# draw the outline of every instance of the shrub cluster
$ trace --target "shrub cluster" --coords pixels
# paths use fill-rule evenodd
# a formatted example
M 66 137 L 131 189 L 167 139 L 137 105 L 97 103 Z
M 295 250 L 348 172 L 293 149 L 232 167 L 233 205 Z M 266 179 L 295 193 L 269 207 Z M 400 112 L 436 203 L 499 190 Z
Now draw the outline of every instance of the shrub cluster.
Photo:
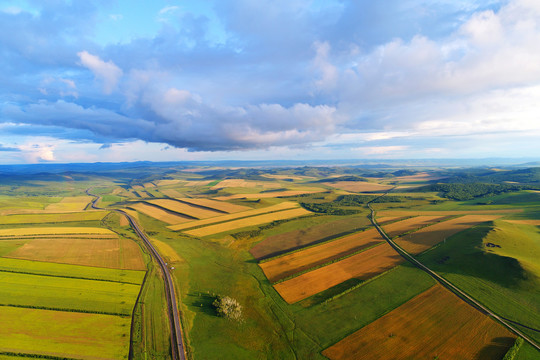
M 226 318 L 238 321 L 242 319 L 242 307 L 237 300 L 228 296 L 222 296 L 218 295 L 212 304 L 215 308 L 218 315 Z

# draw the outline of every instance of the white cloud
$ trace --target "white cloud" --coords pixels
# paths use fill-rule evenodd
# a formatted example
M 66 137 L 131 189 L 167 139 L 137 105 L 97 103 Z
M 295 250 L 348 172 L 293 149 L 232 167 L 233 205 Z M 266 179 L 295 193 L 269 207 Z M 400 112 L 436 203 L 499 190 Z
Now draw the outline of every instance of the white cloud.
M 167 6 L 163 8 L 159 11 L 160 16 L 161 15 L 171 12 L 174 12 L 178 10 L 180 8 L 177 6 Z
M 86 51 L 82 51 L 77 53 L 81 61 L 82 65 L 86 67 L 92 71 L 96 77 L 103 81 L 103 90 L 105 94 L 110 94 L 117 86 L 119 80 L 123 74 L 122 70 L 111 61 L 106 62 L 102 60 L 97 56 L 91 54 Z

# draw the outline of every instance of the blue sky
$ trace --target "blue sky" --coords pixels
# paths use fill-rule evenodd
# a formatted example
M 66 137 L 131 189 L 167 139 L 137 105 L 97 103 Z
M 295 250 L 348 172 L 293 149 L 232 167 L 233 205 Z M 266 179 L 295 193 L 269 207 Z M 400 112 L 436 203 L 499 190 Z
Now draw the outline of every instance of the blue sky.
M 0 68 L 0 163 L 254 159 L 453 158 L 530 157 L 540 153 L 540 1 L 534 0 L 402 0 L 368 1 L 327 0 L 123 1 L 0 0 Z

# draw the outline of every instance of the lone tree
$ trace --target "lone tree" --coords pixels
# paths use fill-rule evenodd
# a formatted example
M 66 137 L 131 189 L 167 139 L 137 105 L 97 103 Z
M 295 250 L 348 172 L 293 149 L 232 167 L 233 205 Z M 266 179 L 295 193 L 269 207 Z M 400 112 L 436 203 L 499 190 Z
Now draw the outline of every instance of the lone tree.
M 242 314 L 242 307 L 237 300 L 228 296 L 222 296 L 218 295 L 214 301 L 213 304 L 219 316 L 225 317 L 229 319 L 236 320 L 241 320 Z

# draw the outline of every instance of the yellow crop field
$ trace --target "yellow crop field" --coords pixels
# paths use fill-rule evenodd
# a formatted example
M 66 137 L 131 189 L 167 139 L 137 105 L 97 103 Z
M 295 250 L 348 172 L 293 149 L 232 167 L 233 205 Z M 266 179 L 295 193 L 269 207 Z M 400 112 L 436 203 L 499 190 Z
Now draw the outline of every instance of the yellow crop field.
M 156 247 L 161 256 L 165 257 L 168 261 L 170 263 L 178 262 L 183 261 L 183 260 L 172 247 L 168 244 L 164 242 L 152 238 L 151 240 L 152 244 Z
M 274 287 L 286 302 L 290 304 L 302 300 L 343 282 L 350 279 L 355 278 L 365 280 L 377 275 L 405 261 L 395 251 L 392 247 L 386 243 L 381 244 L 345 259 L 303 274 L 275 285 Z
M 237 194 L 225 196 L 215 197 L 214 200 L 222 200 L 241 199 L 246 198 L 244 199 L 265 198 L 275 198 L 293 196 L 322 192 L 326 190 L 322 189 L 318 189 L 316 190 L 292 190 L 276 191 L 261 193 L 251 193 Z
M 182 215 L 173 214 L 157 207 L 149 205 L 142 203 L 136 203 L 134 204 L 130 204 L 128 208 L 139 211 L 144 214 L 164 222 L 170 224 L 178 224 L 193 220 L 189 218 L 181 216 Z
M 180 198 L 185 195 L 174 189 L 160 189 L 161 192 L 167 196 L 173 198 Z
M 492 221 L 502 216 L 500 215 L 465 215 L 457 218 L 435 224 L 419 230 L 411 234 L 404 236 L 394 241 L 406 251 L 414 254 L 418 254 L 428 249 L 449 237 L 459 232 L 486 221 Z
M 339 181 L 334 183 L 328 182 L 323 184 L 339 189 L 344 190 L 351 192 L 378 192 L 388 190 L 394 187 L 391 185 L 387 185 L 368 182 L 354 181 Z
M 354 234 L 326 243 L 299 251 L 268 261 L 259 264 L 263 270 L 269 281 L 274 282 L 318 265 L 323 264 L 357 251 L 368 248 L 377 244 L 382 243 L 383 239 L 375 228 L 366 231 Z
M 259 225 L 278 220 L 282 220 L 311 214 L 312 213 L 302 208 L 295 209 L 287 210 L 276 212 L 235 220 L 224 223 L 216 224 L 184 232 L 190 235 L 202 237 L 219 233 L 238 229 L 246 227 Z
M 0 329 L 0 352 L 27 353 L 30 348 L 32 353 L 49 356 L 53 358 L 100 359 L 123 359 L 128 357 L 129 346 L 130 318 L 108 315 L 58 311 L 0 306 L 0 318 L 2 322 Z M 12 357 L 17 360 L 20 357 Z
M 170 199 L 159 199 L 157 200 L 148 200 L 147 202 L 151 204 L 157 205 L 166 209 L 182 214 L 199 219 L 203 219 L 218 216 L 223 213 L 191 205 L 178 201 Z
M 140 185 L 133 185 L 132 188 L 133 189 L 138 191 L 139 190 L 144 190 L 144 187 Z
M 232 213 L 250 210 L 252 209 L 248 207 L 215 200 L 203 198 L 179 198 L 179 200 L 197 205 L 203 206 L 211 208 L 229 213 Z
M 141 251 L 137 244 L 131 240 L 115 238 L 99 239 L 61 238 L 49 239 L 30 240 L 22 246 L 5 255 L 5 257 L 18 259 L 42 261 L 69 264 L 121 269 L 132 270 L 142 270 L 146 269 L 142 256 Z
M 101 220 L 109 213 L 106 211 L 85 211 L 82 212 L 52 213 L 42 213 L 44 212 L 25 214 L 17 214 L 5 215 L 0 217 L 0 225 L 15 224 L 28 224 L 51 223 L 76 222 L 83 221 Z
M 463 360 L 474 359 L 483 360 L 502 359 L 517 337 L 504 327 L 464 302 L 441 286 L 436 285 L 394 310 L 352 334 L 324 351 L 323 355 L 333 360 L 350 359 L 369 360 L 376 359 L 387 360 L 426 359 L 450 359 Z
M 145 183 L 143 184 L 144 188 L 155 188 L 156 186 L 156 185 L 150 182 Z
M 101 234 L 117 236 L 115 235 L 117 234 L 108 229 L 91 227 L 33 227 L 31 228 L 0 229 L 0 236 L 4 237 L 23 236 L 30 236 L 45 235 L 68 234 Z
M 404 220 L 392 223 L 388 225 L 384 225 L 383 228 L 389 237 L 394 237 L 415 229 L 432 224 L 438 221 L 444 220 L 447 216 L 434 216 L 424 215 L 422 216 L 418 216 Z
M 167 227 L 174 231 L 187 229 L 211 224 L 215 223 L 219 223 L 241 218 L 253 216 L 286 209 L 297 208 L 299 205 L 293 202 L 283 202 L 278 204 L 263 208 L 250 210 L 236 213 L 232 214 L 224 215 L 207 219 L 187 222 L 188 223 L 171 226 Z

